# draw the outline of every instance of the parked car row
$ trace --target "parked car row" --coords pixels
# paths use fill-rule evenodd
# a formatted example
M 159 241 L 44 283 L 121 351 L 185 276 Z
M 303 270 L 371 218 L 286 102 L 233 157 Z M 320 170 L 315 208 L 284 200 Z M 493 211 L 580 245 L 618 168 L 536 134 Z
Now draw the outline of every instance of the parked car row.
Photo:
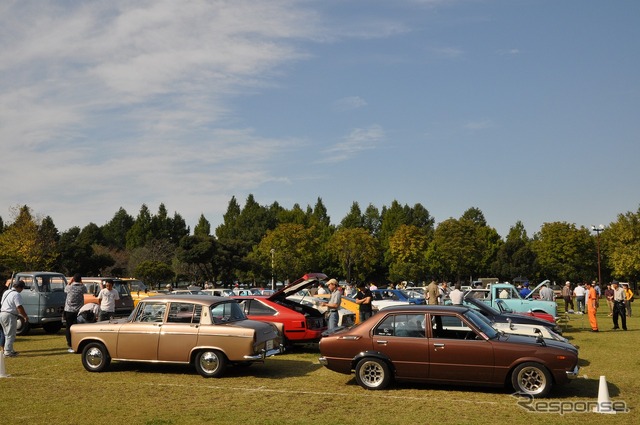
M 229 366 L 247 366 L 283 352 L 286 346 L 298 342 L 319 342 L 320 363 L 329 369 L 344 374 L 355 374 L 356 382 L 364 388 L 374 390 L 386 388 L 395 380 L 453 384 L 511 385 L 519 392 L 538 397 L 545 397 L 554 385 L 565 384 L 578 373 L 578 349 L 556 332 L 557 328 L 550 322 L 519 314 L 497 310 L 479 299 L 465 299 L 465 306 L 428 306 L 393 300 L 404 304 L 379 309 L 374 316 L 355 326 L 355 313 L 344 309 L 343 327 L 328 333 L 321 307 L 322 299 L 294 295 L 327 279 L 323 273 L 310 273 L 271 295 L 233 295 L 217 296 L 201 293 L 182 292 L 149 296 L 140 300 L 128 317 L 91 324 L 79 324 L 71 327 L 72 347 L 80 355 L 83 367 L 90 372 L 106 371 L 112 361 L 158 362 L 188 364 L 204 377 L 220 377 Z M 45 289 L 44 276 L 31 283 Z M 64 293 L 63 276 L 59 285 L 52 293 Z M 50 286 L 56 276 L 49 276 L 46 283 Z M 87 278 L 87 284 L 96 283 Z

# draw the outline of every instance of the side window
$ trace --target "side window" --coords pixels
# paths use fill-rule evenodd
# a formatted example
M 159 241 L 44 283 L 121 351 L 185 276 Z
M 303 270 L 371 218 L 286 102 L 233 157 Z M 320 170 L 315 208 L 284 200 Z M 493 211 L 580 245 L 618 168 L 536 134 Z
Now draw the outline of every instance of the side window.
M 25 287 L 24 290 L 28 290 L 31 289 L 34 284 L 33 278 L 30 276 L 23 276 L 25 277 L 20 277 L 19 280 L 21 280 L 25 283 Z
M 471 339 L 475 338 L 475 332 L 470 328 L 467 325 L 462 319 L 457 316 L 442 314 L 444 315 L 432 315 L 431 318 L 432 336 L 435 338 L 458 339 Z
M 194 304 L 186 303 L 170 303 L 169 314 L 167 318 L 167 323 L 191 323 L 194 319 L 194 312 L 195 308 Z
M 374 329 L 374 335 L 385 336 L 391 336 L 417 338 L 425 338 L 425 318 L 424 314 L 400 314 L 396 315 L 390 315 Z
M 143 305 L 138 310 L 134 319 L 135 322 L 163 322 L 164 316 L 166 309 L 166 304 L 162 303 L 142 303 Z
M 277 312 L 273 309 L 257 300 L 245 300 L 249 302 L 248 307 L 249 308 L 245 307 L 245 313 L 248 315 L 271 316 L 274 316 Z
M 374 331 L 374 335 L 381 336 L 394 336 L 395 319 L 395 315 L 389 315 L 376 327 Z
M 50 288 L 51 292 L 63 292 L 66 284 L 65 280 L 61 277 L 57 277 L 55 276 L 51 278 L 50 283 Z

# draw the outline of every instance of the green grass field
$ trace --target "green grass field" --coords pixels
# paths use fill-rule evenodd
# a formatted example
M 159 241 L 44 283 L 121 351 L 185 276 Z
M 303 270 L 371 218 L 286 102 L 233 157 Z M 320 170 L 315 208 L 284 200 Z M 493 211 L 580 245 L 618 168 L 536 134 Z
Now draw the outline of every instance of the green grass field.
M 567 386 L 556 388 L 545 401 L 551 403 L 547 408 L 571 403 L 579 409 L 597 400 L 600 374 L 606 376 L 611 401 L 625 402 L 629 412 L 610 415 L 591 413 L 533 413 L 518 404 L 507 389 L 435 386 L 399 383 L 384 391 L 367 391 L 358 386 L 352 377 L 331 372 L 319 365 L 317 345 L 297 347 L 293 352 L 271 358 L 264 363 L 245 368 L 230 368 L 225 376 L 219 379 L 204 379 L 188 366 L 147 365 L 114 362 L 106 373 L 87 373 L 81 365 L 80 355 L 67 354 L 63 332 L 50 336 L 38 330 L 17 339 L 15 348 L 21 353 L 19 357 L 4 359 L 7 378 L 0 378 L 0 422 L 14 424 L 275 424 L 517 424 L 584 423 L 631 424 L 640 423 L 637 407 L 640 393 L 640 363 L 637 351 L 640 347 L 640 320 L 633 316 L 628 322 L 629 332 L 611 331 L 611 320 L 602 309 L 598 317 L 601 333 L 591 333 L 586 316 L 571 315 L 565 334 L 572 342 L 580 347 L 581 377 Z

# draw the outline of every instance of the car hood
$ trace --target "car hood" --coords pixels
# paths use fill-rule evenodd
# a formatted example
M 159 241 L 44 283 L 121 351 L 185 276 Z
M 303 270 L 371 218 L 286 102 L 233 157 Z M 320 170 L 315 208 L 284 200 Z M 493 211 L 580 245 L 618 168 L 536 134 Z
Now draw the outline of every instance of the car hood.
M 281 301 L 285 300 L 288 296 L 293 295 L 299 291 L 318 283 L 327 279 L 326 275 L 322 273 L 308 273 L 303 276 L 299 279 L 281 289 L 268 297 L 269 300 L 276 301 Z
M 500 341 L 516 343 L 522 343 L 534 345 L 541 345 L 537 341 L 537 337 L 533 336 L 514 334 L 510 334 L 504 333 L 499 335 Z M 573 353 L 577 356 L 578 354 L 578 348 L 570 343 L 556 340 L 548 339 L 543 339 L 546 346 L 569 351 Z
M 531 291 L 524 299 L 533 299 L 533 294 L 534 294 L 545 284 L 550 284 L 550 280 L 544 280 L 533 289 Z

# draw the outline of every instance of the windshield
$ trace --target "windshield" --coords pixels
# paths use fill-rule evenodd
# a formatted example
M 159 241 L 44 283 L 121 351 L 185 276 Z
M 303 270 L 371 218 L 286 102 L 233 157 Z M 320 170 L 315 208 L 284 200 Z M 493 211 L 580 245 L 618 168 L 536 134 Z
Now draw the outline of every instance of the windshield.
M 472 310 L 468 310 L 468 311 L 464 313 L 464 316 L 473 324 L 485 335 L 490 339 L 495 338 L 498 334 L 497 330 L 492 327 L 490 321 L 477 312 Z
M 232 301 L 215 304 L 210 307 L 212 322 L 216 324 L 240 320 L 246 320 L 247 318 L 241 306 L 236 302 Z

